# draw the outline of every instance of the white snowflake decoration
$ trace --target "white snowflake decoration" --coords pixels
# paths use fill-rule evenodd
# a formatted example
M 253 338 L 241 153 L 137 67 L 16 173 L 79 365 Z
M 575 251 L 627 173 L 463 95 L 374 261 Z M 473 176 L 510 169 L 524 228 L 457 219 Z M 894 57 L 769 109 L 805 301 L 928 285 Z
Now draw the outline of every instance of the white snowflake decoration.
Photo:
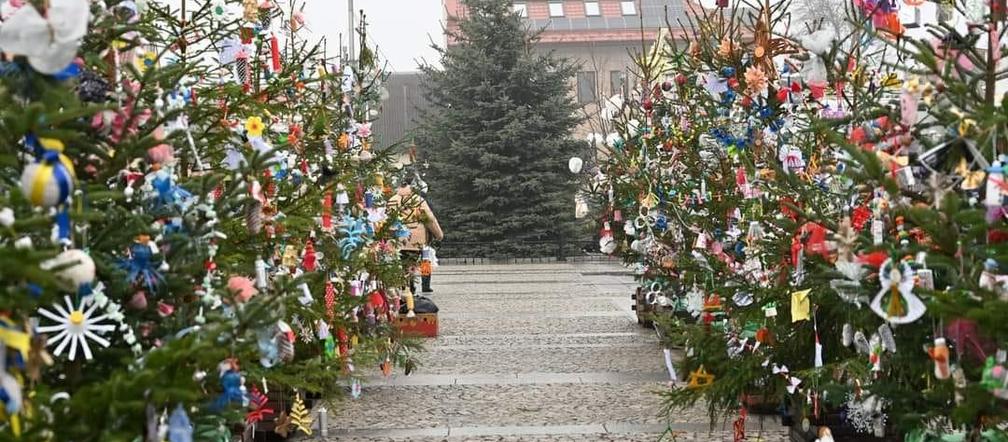
M 64 296 L 66 308 L 58 304 L 52 305 L 57 314 L 43 308 L 38 309 L 39 314 L 56 322 L 55 325 L 37 327 L 37 332 L 42 333 L 59 332 L 47 340 L 46 345 L 52 345 L 58 343 L 53 353 L 56 356 L 60 356 L 69 347 L 69 360 L 76 360 L 78 346 L 80 346 L 85 358 L 89 361 L 94 357 L 88 344 L 88 338 L 104 347 L 109 347 L 110 341 L 98 335 L 115 330 L 115 325 L 100 323 L 108 317 L 106 313 L 95 317 L 91 317 L 99 307 L 98 303 L 92 302 L 90 298 L 86 298 L 76 307 L 69 296 Z

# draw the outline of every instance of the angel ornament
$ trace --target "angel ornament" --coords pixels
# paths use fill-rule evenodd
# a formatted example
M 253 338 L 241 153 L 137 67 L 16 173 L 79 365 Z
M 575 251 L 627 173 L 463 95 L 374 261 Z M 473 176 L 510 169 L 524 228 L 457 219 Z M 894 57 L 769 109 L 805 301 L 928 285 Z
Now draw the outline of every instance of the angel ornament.
M 904 263 L 897 266 L 890 258 L 885 261 L 880 268 L 879 275 L 881 289 L 869 305 L 872 311 L 890 323 L 899 324 L 904 324 L 912 322 L 920 318 L 926 312 L 926 307 L 921 299 L 912 293 L 915 282 L 912 268 Z M 888 297 L 885 308 L 883 308 L 883 299 Z

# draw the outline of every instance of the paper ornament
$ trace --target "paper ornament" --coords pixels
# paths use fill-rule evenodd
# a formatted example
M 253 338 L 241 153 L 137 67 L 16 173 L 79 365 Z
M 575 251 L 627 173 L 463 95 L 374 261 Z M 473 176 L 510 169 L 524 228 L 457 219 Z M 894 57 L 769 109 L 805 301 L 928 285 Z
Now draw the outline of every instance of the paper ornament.
M 52 306 L 56 313 L 43 308 L 38 309 L 39 314 L 55 322 L 56 325 L 40 326 L 36 329 L 38 333 L 58 333 L 47 340 L 46 345 L 57 344 L 53 354 L 60 357 L 69 344 L 69 353 L 68 358 L 72 361 L 77 358 L 78 345 L 87 360 L 91 360 L 93 355 L 88 343 L 89 339 L 104 347 L 109 347 L 110 341 L 98 335 L 113 331 L 116 326 L 100 323 L 108 317 L 104 314 L 92 317 L 98 307 L 97 303 L 89 302 L 91 298 L 86 298 L 76 306 L 69 296 L 64 296 L 65 308 L 57 303 Z
M 697 370 L 690 372 L 687 388 L 694 389 L 705 387 L 711 385 L 715 379 L 714 375 L 708 373 L 702 364 Z
M 920 318 L 926 312 L 926 306 L 912 291 L 915 283 L 912 269 L 905 263 L 896 266 L 890 257 L 880 266 L 879 275 L 881 289 L 869 305 L 872 311 L 890 323 L 903 324 L 912 322 Z M 888 300 L 884 309 L 882 303 L 888 294 Z
M 810 307 L 811 305 L 809 295 L 812 289 L 808 289 L 804 290 L 798 291 L 791 293 L 791 309 L 792 323 L 807 320 L 810 318 Z
M 312 419 L 308 410 L 307 410 L 299 392 L 295 394 L 295 398 L 290 413 L 290 421 L 294 428 L 309 436 L 312 435 Z

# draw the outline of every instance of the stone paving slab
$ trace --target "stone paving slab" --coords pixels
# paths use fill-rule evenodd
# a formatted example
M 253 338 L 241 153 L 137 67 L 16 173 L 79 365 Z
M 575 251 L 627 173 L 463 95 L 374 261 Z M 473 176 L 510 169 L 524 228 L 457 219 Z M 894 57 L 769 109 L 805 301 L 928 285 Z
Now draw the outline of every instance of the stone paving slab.
M 531 435 L 527 434 L 507 436 L 490 435 L 486 436 L 449 436 L 425 438 L 411 437 L 367 437 L 363 438 L 347 437 L 332 437 L 325 440 L 332 441 L 361 442 L 365 441 L 380 442 L 409 442 L 432 441 L 455 442 L 577 442 L 586 441 L 609 442 L 654 442 L 660 440 L 666 442 L 733 442 L 733 435 L 732 431 L 706 432 L 680 432 L 662 438 L 662 433 L 614 434 L 593 434 L 589 433 L 566 435 Z M 785 431 L 776 431 L 765 433 L 761 439 L 749 438 L 746 442 L 785 442 L 789 440 Z
M 440 346 L 497 346 L 495 347 L 542 345 L 556 346 L 565 345 L 608 345 L 615 346 L 648 343 L 657 343 L 657 338 L 654 332 L 638 328 L 621 332 L 575 333 L 545 335 L 535 335 L 506 333 L 485 335 L 459 335 L 447 334 L 445 330 L 441 330 L 441 336 L 434 342 L 428 345 L 428 349 L 434 349 Z
M 476 346 L 459 349 L 447 348 L 433 348 L 420 355 L 420 364 L 417 374 L 447 374 L 550 372 L 598 372 L 647 373 L 665 370 L 664 359 L 658 347 L 653 344 L 635 344 L 627 346 L 569 347 L 559 346 L 550 346 L 515 348 L 490 346 L 480 347 Z
M 519 330 L 525 335 L 550 335 L 576 333 L 584 331 L 613 332 L 633 332 L 641 330 L 639 325 L 623 315 L 612 317 L 586 317 L 576 318 L 568 317 L 554 318 L 546 317 L 542 318 L 525 316 L 514 318 L 505 317 L 490 321 L 483 319 L 467 319 L 447 317 L 439 317 L 439 332 L 448 335 L 495 335 Z
M 372 377 L 365 383 L 362 398 L 335 403 L 330 414 L 328 440 L 385 441 L 656 441 L 671 427 L 673 437 L 663 438 L 670 441 L 732 441 L 731 423 L 720 422 L 712 432 L 704 404 L 660 417 L 660 397 L 654 393 L 666 389 L 668 377 L 654 331 L 638 327 L 630 309 L 630 296 L 636 286 L 632 275 L 615 263 L 550 263 L 510 265 L 443 265 L 434 273 L 434 300 L 440 306 L 440 337 L 427 342 L 428 353 L 421 355 L 421 365 L 413 376 Z M 773 423 L 763 435 L 763 442 L 785 441 L 785 431 Z M 748 434 L 753 442 L 759 428 L 758 419 L 749 419 Z
M 456 292 L 448 292 L 440 290 L 431 295 L 427 295 L 440 307 L 442 301 L 470 301 L 474 304 L 480 304 L 497 300 L 507 300 L 517 302 L 530 302 L 538 300 L 548 300 L 575 303 L 582 299 L 607 298 L 630 302 L 632 290 L 606 290 L 592 287 L 590 293 L 581 293 L 573 291 L 555 292 L 542 292 L 532 291 L 502 292 L 489 290 Z
M 606 372 L 572 372 L 568 373 L 534 372 L 517 373 L 437 374 L 377 376 L 368 379 L 364 385 L 371 388 L 381 388 L 407 385 L 412 386 L 488 385 L 490 386 L 503 385 L 571 384 L 618 384 L 663 382 L 668 380 L 666 373 L 658 372 L 634 373 Z
M 433 282 L 432 287 L 435 291 L 435 297 L 442 293 L 455 294 L 469 294 L 488 293 L 505 294 L 514 293 L 569 294 L 573 296 L 588 296 L 601 293 L 615 293 L 624 292 L 628 295 L 633 291 L 626 291 L 632 287 L 633 283 L 613 283 L 609 284 L 589 283 L 579 283 L 548 281 L 540 282 L 518 281 L 507 282 L 483 283 L 462 282 L 451 284 L 440 282 Z
M 621 310 L 615 302 L 624 300 L 615 297 L 547 298 L 535 295 L 525 296 L 520 298 L 512 296 L 508 297 L 478 294 L 464 296 L 458 295 L 446 295 L 436 296 L 434 300 L 443 314 L 455 315 L 468 313 L 477 314 L 493 313 L 500 314 L 528 314 L 566 312 L 604 312 Z
M 342 402 L 330 415 L 330 426 L 336 428 L 359 429 L 455 427 L 464 426 L 528 426 L 576 425 L 597 423 L 601 419 L 614 423 L 657 424 L 663 422 L 657 415 L 660 410 L 659 398 L 653 392 L 666 387 L 661 383 L 642 383 L 638 384 L 541 384 L 424 386 L 364 387 L 362 399 Z M 683 422 L 707 422 L 702 410 L 691 413 L 682 413 L 676 417 Z

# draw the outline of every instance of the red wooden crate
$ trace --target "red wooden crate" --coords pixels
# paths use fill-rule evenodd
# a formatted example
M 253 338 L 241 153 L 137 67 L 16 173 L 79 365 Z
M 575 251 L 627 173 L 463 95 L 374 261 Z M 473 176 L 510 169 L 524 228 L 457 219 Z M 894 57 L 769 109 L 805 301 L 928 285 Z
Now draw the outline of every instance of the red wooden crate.
M 402 335 L 413 337 L 437 337 L 438 333 L 438 318 L 436 313 L 424 313 L 422 314 L 417 314 L 412 318 L 407 318 L 405 314 L 400 314 L 394 321 L 393 326 L 399 330 Z

